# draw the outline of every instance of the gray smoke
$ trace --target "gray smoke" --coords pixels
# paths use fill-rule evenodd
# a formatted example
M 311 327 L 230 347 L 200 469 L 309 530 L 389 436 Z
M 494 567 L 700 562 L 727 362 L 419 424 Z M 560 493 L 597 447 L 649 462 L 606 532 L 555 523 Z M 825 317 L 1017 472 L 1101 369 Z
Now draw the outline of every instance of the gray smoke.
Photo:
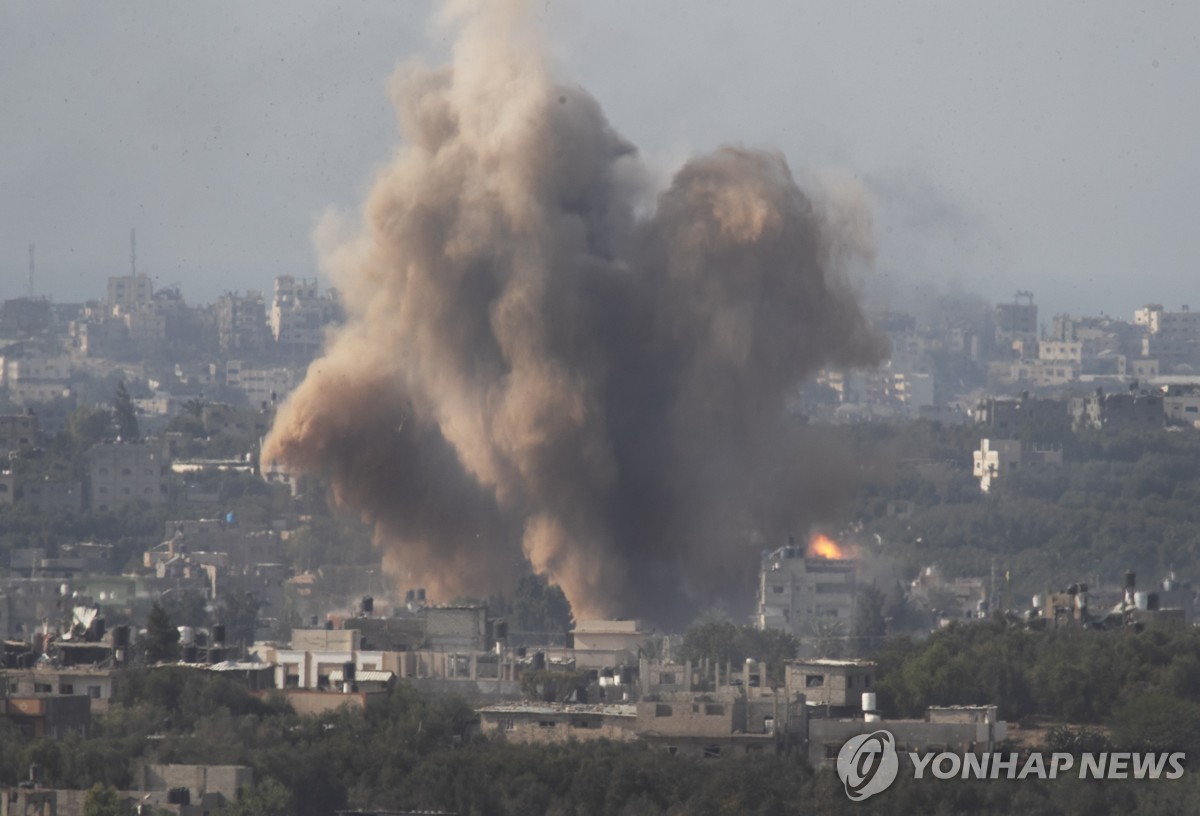
M 403 580 L 427 585 L 443 601 L 458 593 L 484 594 L 531 567 L 564 588 L 578 617 L 646 615 L 661 620 L 722 598 L 745 597 L 759 559 L 746 529 L 781 535 L 826 517 L 839 492 L 834 451 L 790 447 L 784 402 L 798 381 L 824 364 L 870 365 L 885 356 L 885 342 L 869 328 L 844 274 L 849 262 L 869 254 L 869 213 L 837 189 L 806 195 L 779 153 L 731 147 L 686 163 L 648 216 L 638 214 L 648 174 L 587 92 L 555 83 L 525 4 L 504 1 L 454 11 L 458 41 L 449 67 L 404 67 L 393 83 L 403 145 L 376 181 L 365 210 L 366 229 L 330 254 L 331 271 L 346 300 L 349 319 L 281 410 L 263 449 L 263 460 L 330 476 L 338 503 L 362 512 Z

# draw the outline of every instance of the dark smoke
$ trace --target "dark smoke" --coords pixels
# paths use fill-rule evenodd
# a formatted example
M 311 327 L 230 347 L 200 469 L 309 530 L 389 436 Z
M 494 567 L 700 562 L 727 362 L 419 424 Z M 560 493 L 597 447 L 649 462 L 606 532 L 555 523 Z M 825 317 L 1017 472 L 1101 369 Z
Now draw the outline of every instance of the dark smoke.
M 824 364 L 869 365 L 883 358 L 885 342 L 870 330 L 844 275 L 846 264 L 869 250 L 869 220 L 859 207 L 804 194 L 778 153 L 729 147 L 685 164 L 648 217 L 636 214 L 646 178 L 633 148 L 612 130 L 594 98 L 553 82 L 535 32 L 520 3 L 487 3 L 457 18 L 459 34 L 452 66 L 403 68 L 394 85 L 404 145 L 377 180 L 365 209 L 366 230 L 331 254 L 332 271 L 346 298 L 349 319 L 282 410 L 264 447 L 262 459 L 331 476 L 338 504 L 355 508 L 373 523 L 392 569 L 445 599 L 459 593 L 484 594 L 531 566 L 564 588 L 578 617 L 644 615 L 664 621 L 698 604 L 747 595 L 759 559 L 747 530 L 783 535 L 826 515 L 837 494 L 827 451 L 787 449 L 784 401 L 799 380 Z

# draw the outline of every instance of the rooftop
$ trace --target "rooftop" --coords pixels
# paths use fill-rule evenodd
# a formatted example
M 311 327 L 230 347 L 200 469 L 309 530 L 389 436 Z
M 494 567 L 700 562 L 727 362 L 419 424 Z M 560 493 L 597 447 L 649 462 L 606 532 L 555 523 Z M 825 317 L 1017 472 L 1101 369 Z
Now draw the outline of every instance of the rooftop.
M 640 622 L 636 620 L 578 620 L 575 625 L 573 633 L 578 634 L 637 634 L 641 632 Z
M 520 714 L 543 715 L 566 714 L 599 714 L 607 716 L 636 717 L 636 705 L 626 704 L 614 704 L 610 705 L 596 704 L 514 703 L 488 706 L 477 709 L 477 713 L 498 714 Z
M 832 667 L 854 667 L 873 668 L 877 665 L 875 661 L 868 660 L 850 659 L 813 658 L 811 659 L 798 659 L 786 661 L 790 665 L 814 665 Z
M 390 671 L 372 670 L 358 670 L 356 673 L 356 682 L 377 682 L 386 683 L 391 681 L 395 677 L 394 673 Z M 336 669 L 330 672 L 329 677 L 330 683 L 339 683 L 343 681 L 343 669 Z

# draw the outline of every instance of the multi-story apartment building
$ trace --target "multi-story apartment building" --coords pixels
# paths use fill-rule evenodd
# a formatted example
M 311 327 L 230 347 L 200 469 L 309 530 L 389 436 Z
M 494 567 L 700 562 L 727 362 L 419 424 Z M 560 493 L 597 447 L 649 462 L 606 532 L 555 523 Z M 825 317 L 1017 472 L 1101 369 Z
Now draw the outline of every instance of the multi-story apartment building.
M 2 360 L 2 380 L 7 387 L 9 401 L 17 405 L 51 401 L 70 394 L 71 363 L 69 359 L 58 357 L 28 356 Z
M 280 276 L 275 279 L 274 293 L 268 321 L 272 337 L 278 349 L 290 355 L 301 357 L 313 357 L 321 350 L 324 337 L 324 327 L 337 316 L 337 303 L 331 295 L 320 296 L 317 280 L 299 279 L 290 276 Z
M 757 624 L 760 629 L 773 628 L 785 630 L 802 639 L 811 637 L 823 629 L 822 624 L 839 624 L 848 629 L 841 634 L 848 635 L 855 611 L 857 587 L 857 560 L 828 558 L 808 553 L 805 547 L 790 541 L 788 545 L 763 554 L 761 569 Z
M 166 476 L 169 470 L 169 464 L 158 446 L 144 443 L 119 442 L 97 444 L 88 453 L 88 474 L 90 482 L 91 507 L 102 512 L 108 511 L 137 499 L 152 504 L 160 504 L 166 499 Z
M 1149 428 L 1162 427 L 1166 419 L 1163 394 L 1146 392 L 1106 394 L 1098 390 L 1094 395 L 1071 398 L 1069 408 L 1073 429 L 1114 430 L 1129 428 Z
M 107 295 L 106 301 L 111 306 L 118 306 L 132 310 L 143 304 L 149 304 L 153 297 L 153 284 L 151 278 L 144 274 L 123 276 L 108 277 Z
M 252 291 L 243 296 L 236 293 L 226 293 L 219 298 L 216 304 L 216 319 L 219 348 L 224 352 L 261 352 L 266 346 L 269 335 L 267 330 L 266 315 L 263 296 L 260 292 Z
M 295 369 L 286 367 L 272 367 L 266 368 L 247 365 L 244 360 L 229 360 L 226 365 L 226 385 L 243 392 L 252 408 L 269 408 L 287 396 L 298 384 L 301 378 L 301 372 Z
M 15 451 L 31 448 L 37 445 L 39 431 L 37 416 L 31 413 L 20 414 L 0 415 L 0 454 L 5 454 Z
M 995 336 L 997 346 L 1002 349 L 1012 348 L 1015 343 L 1020 343 L 1029 348 L 1037 342 L 1039 332 L 1037 307 L 1032 301 L 1032 296 L 1023 292 L 1016 302 L 996 304 L 995 313 Z M 1027 302 L 1021 302 L 1020 297 L 1025 297 Z
M 1142 338 L 1141 356 L 1165 361 L 1172 364 L 1200 360 L 1200 312 L 1194 313 L 1186 305 L 1176 312 L 1167 312 L 1161 304 L 1148 304 L 1134 313 L 1134 323 L 1144 329 L 1146 333 Z

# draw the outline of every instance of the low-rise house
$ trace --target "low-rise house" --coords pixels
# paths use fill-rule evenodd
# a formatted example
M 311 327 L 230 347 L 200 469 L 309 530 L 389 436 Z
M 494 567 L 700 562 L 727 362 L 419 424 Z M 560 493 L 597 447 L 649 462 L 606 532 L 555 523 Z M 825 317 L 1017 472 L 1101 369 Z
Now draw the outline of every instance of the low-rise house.
M 609 739 L 619 741 L 632 741 L 637 739 L 638 707 L 628 704 L 606 705 L 535 703 L 519 703 L 490 706 L 478 709 L 481 733 L 515 742 L 532 743 L 563 743 L 573 740 Z
M 61 739 L 72 733 L 86 738 L 90 730 L 91 720 L 91 699 L 83 694 L 65 695 L 35 694 L 27 695 L 9 695 L 0 699 L 0 713 L 11 722 L 27 737 L 47 737 L 53 739 Z
M 903 755 L 909 752 L 924 753 L 932 750 L 979 754 L 992 753 L 1007 737 L 1007 724 L 998 719 L 996 706 L 947 706 L 930 707 L 922 720 L 881 720 L 873 715 L 853 719 L 811 719 L 808 724 L 808 762 L 813 769 L 833 768 L 842 745 L 851 737 L 883 729 L 889 731 L 895 739 L 897 752 Z
M 82 696 L 89 700 L 90 709 L 95 713 L 106 710 L 118 687 L 118 674 L 111 668 L 84 666 L 61 667 L 40 663 L 31 668 L 3 670 L 2 675 L 8 694 L 16 696 Z
M 860 710 L 861 694 L 874 691 L 878 665 L 872 661 L 864 660 L 820 658 L 790 661 L 785 666 L 785 687 L 790 694 L 803 694 L 809 706 L 814 708 L 813 717 L 822 714 L 836 716 Z
M 756 693 L 744 688 L 725 687 L 717 691 L 704 693 L 682 692 L 644 696 L 637 704 L 637 734 L 639 738 L 674 755 L 714 758 L 783 751 L 804 742 L 807 713 L 803 694 L 790 695 L 786 692 Z
M 579 620 L 572 631 L 573 651 L 577 668 L 581 670 L 601 669 L 637 664 L 640 649 L 646 641 L 647 635 L 637 620 Z

